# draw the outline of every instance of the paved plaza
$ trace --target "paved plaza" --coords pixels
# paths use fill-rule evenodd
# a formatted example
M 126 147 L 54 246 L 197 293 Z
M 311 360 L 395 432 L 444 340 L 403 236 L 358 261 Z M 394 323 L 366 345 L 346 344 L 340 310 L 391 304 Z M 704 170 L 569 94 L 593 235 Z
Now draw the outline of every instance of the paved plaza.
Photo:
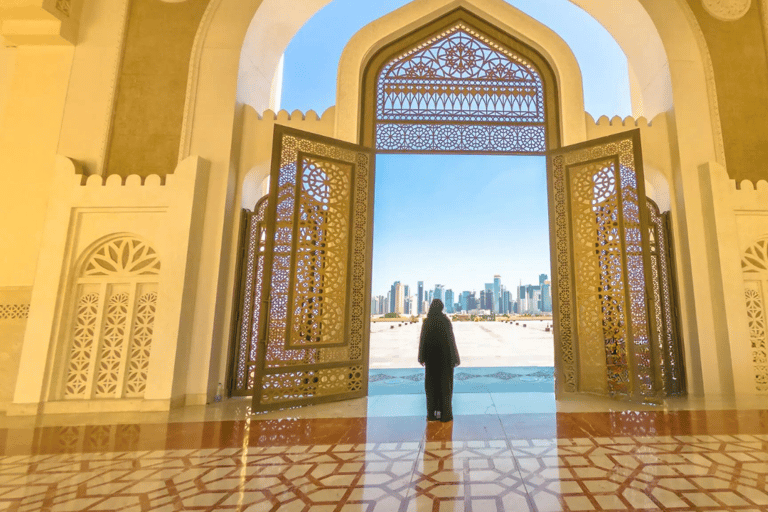
M 545 331 L 546 326 L 551 324 L 552 320 L 518 320 L 517 325 L 501 322 L 454 322 L 453 327 L 458 349 L 463 367 L 475 367 L 554 366 L 553 333 Z M 370 368 L 412 368 L 419 367 L 417 359 L 419 336 L 422 323 L 372 322 L 370 342 Z

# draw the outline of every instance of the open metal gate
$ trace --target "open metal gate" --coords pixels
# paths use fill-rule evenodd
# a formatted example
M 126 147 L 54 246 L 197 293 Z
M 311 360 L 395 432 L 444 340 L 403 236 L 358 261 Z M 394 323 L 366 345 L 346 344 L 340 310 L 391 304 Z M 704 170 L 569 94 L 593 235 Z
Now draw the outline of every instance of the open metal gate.
M 656 331 L 653 298 L 652 266 L 639 129 L 552 151 L 548 156 L 550 190 L 553 195 L 554 288 L 556 292 L 557 338 L 558 389 L 569 392 L 589 392 L 643 400 L 654 399 L 663 393 L 653 336 Z
M 235 317 L 233 321 L 229 375 L 229 396 L 251 396 L 254 390 L 258 348 L 258 322 L 262 300 L 265 243 L 266 239 L 266 213 L 268 196 L 265 196 L 256 203 L 253 211 L 243 209 L 241 218 L 240 249 L 237 266 L 238 272 L 236 291 L 234 300 L 235 308 Z
M 366 396 L 368 380 L 368 347 L 374 165 L 374 153 L 367 148 L 281 126 L 275 126 L 273 156 L 266 221 L 262 300 L 258 320 L 258 343 L 253 398 L 253 411 L 261 411 Z
M 679 314 L 674 262 L 671 256 L 673 252 L 671 230 L 670 212 L 661 213 L 656 203 L 650 199 L 646 199 L 649 216 L 648 228 L 653 300 L 656 331 L 653 336 L 658 356 L 654 361 L 658 366 L 664 396 L 680 396 L 685 394 L 686 388 L 682 349 L 682 337 L 679 326 Z

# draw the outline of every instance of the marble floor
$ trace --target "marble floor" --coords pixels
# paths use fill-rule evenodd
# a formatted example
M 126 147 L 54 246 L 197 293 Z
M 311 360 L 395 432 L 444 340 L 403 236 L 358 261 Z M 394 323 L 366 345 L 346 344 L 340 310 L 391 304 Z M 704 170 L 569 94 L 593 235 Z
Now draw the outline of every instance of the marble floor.
M 768 413 L 764 397 L 671 400 L 657 405 L 623 403 L 587 396 L 556 401 L 551 393 L 476 393 L 455 395 L 453 423 L 425 422 L 423 395 L 387 395 L 258 415 L 251 415 L 247 400 L 230 400 L 209 406 L 189 407 L 163 413 L 38 416 L 33 418 L 0 418 L 0 509 L 13 511 L 64 510 L 111 511 L 155 510 L 312 511 L 519 511 L 644 510 L 768 511 Z

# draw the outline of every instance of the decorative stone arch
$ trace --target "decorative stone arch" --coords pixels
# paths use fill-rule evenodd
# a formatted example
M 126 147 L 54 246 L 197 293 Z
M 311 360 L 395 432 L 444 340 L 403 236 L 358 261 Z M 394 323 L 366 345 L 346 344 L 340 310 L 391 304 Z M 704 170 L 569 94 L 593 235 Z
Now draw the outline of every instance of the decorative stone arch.
M 741 264 L 744 282 L 744 289 L 750 342 L 752 349 L 752 363 L 754 379 L 754 392 L 768 395 L 768 332 L 766 328 L 766 319 L 768 315 L 768 235 L 765 235 L 749 247 L 742 255 Z
M 161 258 L 150 244 L 133 234 L 121 233 L 111 235 L 94 242 L 83 252 L 75 266 L 67 302 L 71 308 L 66 312 L 62 324 L 60 349 L 57 356 L 57 376 L 52 383 L 52 399 L 143 398 L 146 387 L 153 338 L 161 268 Z
M 207 135 L 215 130 L 210 121 L 212 115 L 226 125 L 234 121 L 235 106 L 221 109 L 221 99 L 235 97 L 241 102 L 250 104 L 258 111 L 269 107 L 273 76 L 279 69 L 280 59 L 292 37 L 306 21 L 332 0 L 307 0 L 285 10 L 281 0 L 211 0 L 199 28 L 192 51 L 180 150 L 180 159 L 203 150 L 213 142 Z M 673 103 L 665 95 L 671 95 L 677 108 L 676 116 L 688 129 L 702 122 L 700 133 L 690 136 L 699 142 L 692 147 L 704 157 L 697 160 L 723 162 L 722 139 L 711 59 L 702 32 L 685 0 L 658 3 L 635 0 L 618 0 L 610 5 L 597 6 L 583 0 L 570 0 L 585 9 L 609 31 L 624 50 L 636 79 L 649 82 L 643 70 L 660 76 L 661 85 L 643 89 L 643 104 L 654 104 L 653 111 Z M 383 20 L 398 13 L 414 12 L 416 17 L 442 13 L 461 7 L 471 11 L 490 12 L 497 10 L 519 11 L 502 0 L 417 0 L 365 27 L 359 34 L 369 33 L 380 45 L 407 33 L 407 26 L 394 33 L 382 24 Z M 241 71 L 249 66 L 265 77 L 262 84 L 249 83 L 251 94 L 238 90 L 237 75 L 220 73 L 224 67 L 230 69 L 236 66 Z M 341 104 L 355 104 L 360 92 L 339 90 L 338 96 L 337 120 L 348 119 L 350 114 L 341 113 Z M 653 47 L 652 55 L 628 44 L 631 37 L 644 37 Z M 356 126 L 339 128 L 352 133 L 346 137 L 340 132 L 338 137 L 352 141 L 358 132 Z M 360 73 L 360 66 L 349 70 L 340 64 L 339 77 Z M 618 16 L 619 11 L 643 14 L 642 22 L 634 22 L 639 16 Z M 658 54 L 661 48 L 666 52 L 668 71 Z M 665 90 L 666 75 L 671 76 L 671 92 Z M 565 129 L 563 144 L 579 142 L 569 140 Z M 350 59 L 362 63 L 363 57 Z M 424 24 L 414 19 L 412 25 Z M 347 60 L 348 55 L 342 55 L 342 63 Z M 415 14 L 419 6 L 424 12 Z
M 232 207 L 237 181 L 232 149 L 240 105 L 232 99 L 244 100 L 238 93 L 238 73 L 244 61 L 264 78 L 263 84 L 251 84 L 252 100 L 247 101 L 258 111 L 268 107 L 273 77 L 289 41 L 306 20 L 331 0 L 309 0 L 292 4 L 291 9 L 285 9 L 283 0 L 211 0 L 199 29 L 192 53 L 180 149 L 180 158 L 196 153 L 212 161 L 200 265 L 211 270 L 199 278 L 196 294 L 198 298 L 190 348 L 196 368 L 209 368 L 212 353 L 225 351 L 229 308 L 221 298 L 230 290 L 234 280 L 233 238 L 227 233 L 235 212 Z M 704 227 L 697 218 L 687 218 L 686 211 L 699 212 L 701 204 L 699 179 L 695 169 L 701 164 L 712 161 L 724 162 L 713 72 L 703 35 L 686 1 L 652 2 L 637 0 L 618 0 L 590 10 L 591 14 L 614 35 L 622 31 L 660 39 L 665 50 L 670 72 L 677 144 L 674 166 L 675 184 L 673 206 L 680 219 L 675 228 L 683 256 L 692 263 L 684 278 L 682 302 L 688 304 L 684 329 L 692 331 L 691 338 L 698 338 L 697 331 L 714 332 L 713 319 L 695 313 L 712 307 L 710 278 L 693 283 L 692 273 L 706 276 L 710 256 L 690 251 L 703 239 Z M 511 7 L 501 0 L 416 0 L 399 11 L 419 7 L 432 12 L 462 7 L 482 13 Z M 646 11 L 657 34 L 639 33 L 629 17 L 609 17 L 609 11 L 624 12 L 625 8 Z M 406 32 L 393 33 L 376 20 L 368 28 L 382 40 L 399 37 Z M 338 137 L 353 141 L 359 132 L 356 124 L 337 123 Z M 645 68 L 641 52 L 628 52 L 629 64 L 636 71 Z M 213 367 L 207 387 L 214 387 L 226 364 L 221 362 L 218 373 Z M 343 91 L 352 98 L 338 97 L 338 109 L 357 100 L 359 94 Z M 563 144 L 577 141 L 568 138 L 569 129 L 563 129 Z M 583 120 L 574 122 L 574 133 L 582 131 Z M 350 114 L 337 113 L 337 120 L 348 119 Z M 698 357 L 688 352 L 687 359 Z M 623 49 L 622 39 L 615 37 Z M 701 374 L 699 366 L 693 370 Z
M 370 81 L 375 79 L 378 60 L 384 55 L 391 55 L 398 47 L 406 48 L 421 37 L 457 20 L 466 19 L 471 25 L 520 52 L 527 58 L 531 58 L 541 74 L 547 90 L 547 106 L 552 110 L 553 122 L 547 122 L 549 130 L 554 137 L 548 147 L 554 147 L 581 142 L 586 139 L 582 79 L 577 61 L 567 44 L 553 31 L 502 0 L 475 0 L 462 2 L 417 0 L 368 25 L 355 34 L 346 46 L 340 60 L 337 84 L 336 134 L 339 139 L 371 145 L 371 141 L 366 137 L 366 127 L 361 126 L 361 119 L 370 119 L 373 113 L 366 96 Z

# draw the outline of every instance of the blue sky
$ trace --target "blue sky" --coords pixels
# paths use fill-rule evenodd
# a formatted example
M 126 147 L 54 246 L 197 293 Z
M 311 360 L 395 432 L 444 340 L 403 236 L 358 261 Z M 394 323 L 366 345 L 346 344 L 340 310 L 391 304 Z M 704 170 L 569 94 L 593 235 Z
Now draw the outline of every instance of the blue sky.
M 550 274 L 548 219 L 544 157 L 402 155 L 382 155 L 377 158 L 374 230 L 373 293 L 385 295 L 393 281 L 398 280 L 413 287 L 421 279 L 429 289 L 439 282 L 456 291 L 479 290 L 498 273 L 507 287 L 512 289 L 521 278 L 524 284 L 535 283 L 539 273 Z M 321 112 L 335 104 L 338 61 L 348 40 L 366 24 L 406 4 L 410 0 L 334 0 L 304 25 L 286 49 L 281 109 Z M 557 32 L 573 50 L 581 68 L 585 94 L 585 108 L 593 117 L 631 114 L 626 58 L 617 44 L 598 22 L 567 0 L 507 0 L 513 5 Z
M 497 273 L 502 276 L 502 283 L 511 289 L 522 278 L 525 284 L 535 281 L 540 272 L 549 274 L 549 241 L 545 164 L 544 157 L 438 155 L 382 155 L 377 158 L 374 228 L 373 292 L 384 296 L 393 281 L 398 280 L 413 287 L 421 279 L 429 289 L 440 283 L 455 291 L 480 290 Z

